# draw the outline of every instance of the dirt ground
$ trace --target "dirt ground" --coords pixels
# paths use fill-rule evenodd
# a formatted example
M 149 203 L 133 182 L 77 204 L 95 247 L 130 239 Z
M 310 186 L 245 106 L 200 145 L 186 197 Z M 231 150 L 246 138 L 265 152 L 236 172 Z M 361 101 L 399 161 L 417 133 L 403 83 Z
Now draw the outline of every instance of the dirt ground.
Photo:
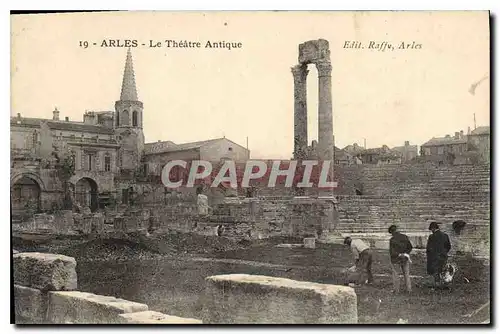
M 216 237 L 205 237 L 188 234 L 174 234 L 146 238 L 133 236 L 128 241 L 118 240 L 89 240 L 85 238 L 59 239 L 42 243 L 24 241 L 16 237 L 12 246 L 19 251 L 33 251 L 54 252 L 76 257 L 80 290 L 119 297 L 146 303 L 154 310 L 180 316 L 195 317 L 201 312 L 200 296 L 203 292 L 204 278 L 212 275 L 232 273 L 243 273 L 276 276 L 298 280 L 334 284 L 344 284 L 347 278 L 341 271 L 353 264 L 348 248 L 341 245 L 317 245 L 317 249 L 291 248 L 276 248 L 278 243 L 296 243 L 301 241 L 283 238 L 251 242 L 238 242 Z M 489 319 L 489 307 L 471 318 L 463 317 L 490 300 L 489 269 L 474 259 L 463 257 L 454 258 L 460 269 L 450 290 L 434 291 L 426 286 L 425 257 L 419 254 L 412 255 L 411 275 L 418 276 L 414 278 L 412 295 L 391 293 L 392 281 L 387 251 L 376 251 L 374 255 L 373 270 L 376 282 L 371 286 L 355 287 L 358 298 L 359 323 L 384 323 L 393 324 L 399 321 L 410 324 L 443 324 L 476 323 Z

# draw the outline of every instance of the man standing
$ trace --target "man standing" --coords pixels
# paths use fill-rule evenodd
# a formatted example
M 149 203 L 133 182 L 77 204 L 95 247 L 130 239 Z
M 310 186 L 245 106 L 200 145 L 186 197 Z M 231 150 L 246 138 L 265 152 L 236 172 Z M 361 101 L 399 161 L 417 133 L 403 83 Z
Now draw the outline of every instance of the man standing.
M 388 232 L 393 235 L 390 240 L 389 251 L 390 255 L 392 272 L 393 282 L 393 288 L 395 293 L 399 292 L 400 284 L 399 275 L 397 267 L 401 267 L 404 277 L 407 292 L 411 292 L 411 282 L 410 278 L 409 269 L 411 261 L 409 255 L 413 247 L 409 239 L 406 235 L 401 233 L 397 231 L 397 225 L 391 225 L 388 230 Z
M 350 246 L 354 259 L 356 265 L 356 269 L 359 273 L 359 284 L 363 284 L 367 281 L 368 285 L 373 283 L 373 276 L 371 271 L 372 259 L 372 253 L 370 247 L 360 239 L 352 239 L 349 237 L 344 238 L 344 244 Z M 364 277 L 366 273 L 366 278 Z
M 448 235 L 441 231 L 438 224 L 435 222 L 430 222 L 429 228 L 432 232 L 428 239 L 426 250 L 427 258 L 427 270 L 428 274 L 434 276 L 435 286 L 437 287 L 441 287 L 441 277 L 444 269 L 447 262 L 448 257 L 448 253 L 451 248 L 451 244 Z

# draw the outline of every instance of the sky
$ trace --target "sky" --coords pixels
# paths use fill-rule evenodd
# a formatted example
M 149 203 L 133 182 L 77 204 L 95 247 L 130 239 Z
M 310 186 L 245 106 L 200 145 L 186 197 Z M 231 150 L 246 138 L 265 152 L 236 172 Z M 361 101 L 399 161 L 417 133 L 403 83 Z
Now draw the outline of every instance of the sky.
M 169 140 L 178 143 L 226 137 L 246 147 L 247 139 L 252 158 L 290 158 L 293 150 L 293 77 L 290 68 L 298 63 L 298 44 L 320 38 L 329 40 L 332 68 L 333 129 L 337 148 L 366 141 L 367 147 L 400 146 L 406 141 L 419 145 L 430 139 L 474 127 L 474 113 L 477 126 L 489 125 L 490 103 L 489 80 L 484 80 L 476 89 L 474 95 L 469 92 L 470 86 L 489 74 L 489 18 L 486 12 L 167 12 L 108 12 L 11 16 L 11 115 L 51 118 L 55 106 L 61 111 L 61 118 L 82 121 L 84 111 L 114 110 L 114 102 L 119 99 L 127 47 L 100 47 L 103 39 L 138 40 L 140 46 L 132 48 L 138 95 L 144 106 L 144 130 L 146 141 Z M 309 142 L 317 137 L 317 70 L 309 64 L 308 89 L 308 120 Z M 202 48 L 166 48 L 166 39 L 201 42 Z M 205 48 L 206 41 L 241 43 L 242 47 L 230 50 Z M 393 51 L 379 51 L 368 48 L 370 41 L 391 43 L 397 48 Z M 344 48 L 346 41 L 360 41 L 365 49 Z M 401 43 L 422 45 L 420 49 L 397 49 Z M 161 47 L 149 48 L 150 40 L 164 43 Z M 89 48 L 80 47 L 80 42 L 89 41 Z

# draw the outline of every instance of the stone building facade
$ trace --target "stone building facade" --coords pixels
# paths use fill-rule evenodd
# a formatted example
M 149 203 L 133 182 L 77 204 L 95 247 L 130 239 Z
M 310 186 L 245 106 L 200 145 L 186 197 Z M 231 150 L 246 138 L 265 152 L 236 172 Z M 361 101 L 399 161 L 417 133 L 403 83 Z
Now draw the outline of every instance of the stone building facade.
M 421 146 L 421 153 L 423 160 L 440 163 L 457 164 L 489 164 L 490 160 L 490 128 L 487 126 L 482 126 L 475 129 L 471 132 L 470 128 L 466 136 L 463 131 L 455 132 L 454 136 L 448 135 L 444 137 L 432 138 Z
M 192 152 L 191 158 L 210 160 L 226 158 L 246 161 L 249 157 L 249 151 L 225 138 L 179 145 L 168 142 L 146 144 L 143 129 L 143 103 L 138 99 L 132 56 L 129 48 L 126 58 L 120 97 L 115 103 L 115 111 L 97 111 L 84 112 L 83 121 L 73 121 L 68 118 L 60 119 L 60 111 L 55 108 L 51 119 L 24 117 L 20 114 L 11 118 L 11 195 L 13 212 L 23 212 L 27 209 L 36 212 L 56 209 L 64 206 L 65 197 L 72 197 L 74 203 L 89 208 L 94 211 L 110 202 L 124 202 L 144 173 L 145 165 L 151 165 L 151 171 L 169 159 L 185 158 Z M 171 143 L 177 148 L 170 150 L 164 150 Z
M 490 126 L 481 126 L 472 131 L 468 136 L 469 148 L 478 152 L 479 157 L 479 162 L 486 163 L 490 163 Z
M 393 147 L 392 150 L 399 153 L 401 157 L 401 161 L 404 163 L 409 162 L 415 159 L 418 155 L 418 146 L 416 145 L 410 145 L 410 141 L 405 141 L 405 144 L 402 146 Z
M 209 161 L 216 164 L 222 160 L 232 160 L 236 163 L 244 163 L 249 159 L 250 151 L 246 148 L 226 138 L 215 139 L 181 144 L 176 144 L 170 141 L 166 142 L 148 143 L 145 148 L 144 162 L 146 174 L 153 175 L 161 175 L 161 171 L 163 167 L 168 161 L 177 160 L 191 161 L 196 160 L 200 160 Z

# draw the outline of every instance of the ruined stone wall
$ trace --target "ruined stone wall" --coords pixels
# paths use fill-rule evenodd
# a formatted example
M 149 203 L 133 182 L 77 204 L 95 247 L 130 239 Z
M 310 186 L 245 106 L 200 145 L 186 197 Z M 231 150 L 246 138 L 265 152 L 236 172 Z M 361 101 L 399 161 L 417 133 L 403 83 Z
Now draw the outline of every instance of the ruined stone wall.
M 318 236 L 333 230 L 336 223 L 334 204 L 329 199 L 303 199 L 273 200 L 227 198 L 224 202 L 213 206 L 209 215 L 199 214 L 195 197 L 187 195 L 183 197 L 178 194 L 167 198 L 165 202 L 144 205 L 140 207 L 131 207 L 123 206 L 122 209 L 112 210 L 106 213 L 106 221 L 114 223 L 114 231 L 126 233 L 141 231 L 157 231 L 161 232 L 176 231 L 185 233 L 190 232 L 206 235 L 216 235 L 238 239 L 260 239 L 275 236 L 293 236 L 297 237 Z
M 200 324 L 201 320 L 172 316 L 149 310 L 147 305 L 118 298 L 77 291 L 77 285 L 76 262 L 74 258 L 56 254 L 38 253 L 18 253 L 13 255 L 15 320 L 16 324 L 32 323 L 37 324 L 141 324 Z

